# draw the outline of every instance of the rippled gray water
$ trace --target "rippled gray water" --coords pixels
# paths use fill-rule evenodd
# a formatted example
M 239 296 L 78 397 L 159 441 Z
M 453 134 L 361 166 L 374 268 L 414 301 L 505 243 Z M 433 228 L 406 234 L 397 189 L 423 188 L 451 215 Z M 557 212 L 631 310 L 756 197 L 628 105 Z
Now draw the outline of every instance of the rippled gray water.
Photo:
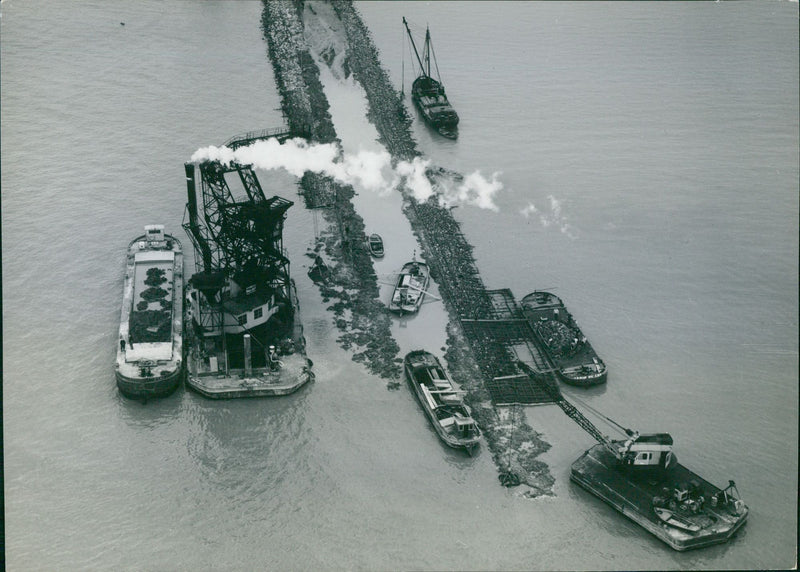
M 788 567 L 794 562 L 796 534 L 798 358 L 798 58 L 797 3 L 784 2 L 694 3 L 365 3 L 359 5 L 390 74 L 401 83 L 403 14 L 416 25 L 430 24 L 444 82 L 462 120 L 458 142 L 443 141 L 416 124 L 419 145 L 435 163 L 464 172 L 502 173 L 497 213 L 466 207 L 456 209 L 489 287 L 510 287 L 518 297 L 536 288 L 556 288 L 611 369 L 608 385 L 581 397 L 628 427 L 673 433 L 679 459 L 719 485 L 733 477 L 751 508 L 750 522 L 732 543 L 697 552 L 675 553 L 567 481 L 569 465 L 592 439 L 552 406 L 528 409 L 528 420 L 554 447 L 545 456 L 557 480 L 555 498 L 531 501 L 497 486 L 495 467 L 486 451 L 471 459 L 442 448 L 406 387 L 391 393 L 336 345 L 331 317 L 305 274 L 303 252 L 313 240 L 313 215 L 303 209 L 290 180 L 260 176 L 268 190 L 293 199 L 286 232 L 318 380 L 297 394 L 281 400 L 213 402 L 183 391 L 145 406 L 118 397 L 111 368 L 121 295 L 125 245 L 146 224 L 159 221 L 177 232 L 186 202 L 182 163 L 200 146 L 220 143 L 235 133 L 280 124 L 279 103 L 259 26 L 259 2 L 84 3 L 3 1 L 2 6 L 2 117 L 3 373 L 6 557 L 9 570 L 54 569 L 715 569 Z M 400 335 L 413 337 L 413 320 Z

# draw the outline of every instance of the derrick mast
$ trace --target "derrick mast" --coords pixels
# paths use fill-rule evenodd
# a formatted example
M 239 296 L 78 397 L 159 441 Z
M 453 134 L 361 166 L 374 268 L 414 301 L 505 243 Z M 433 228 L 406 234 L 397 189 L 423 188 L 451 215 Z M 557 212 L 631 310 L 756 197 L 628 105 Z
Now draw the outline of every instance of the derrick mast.
M 254 343 L 260 357 L 252 356 L 256 365 L 265 359 L 263 355 L 270 345 L 277 344 L 291 335 L 294 314 L 291 289 L 290 264 L 283 246 L 283 226 L 286 214 L 294 202 L 278 196 L 267 198 L 251 166 L 237 163 L 223 164 L 217 161 L 205 161 L 197 165 L 186 163 L 188 221 L 183 226 L 195 246 L 196 272 L 192 277 L 189 298 L 192 324 L 206 351 L 215 356 L 221 368 L 239 367 L 244 359 L 246 338 Z M 201 196 L 197 193 L 195 176 L 200 172 Z M 236 194 L 230 187 L 236 182 Z

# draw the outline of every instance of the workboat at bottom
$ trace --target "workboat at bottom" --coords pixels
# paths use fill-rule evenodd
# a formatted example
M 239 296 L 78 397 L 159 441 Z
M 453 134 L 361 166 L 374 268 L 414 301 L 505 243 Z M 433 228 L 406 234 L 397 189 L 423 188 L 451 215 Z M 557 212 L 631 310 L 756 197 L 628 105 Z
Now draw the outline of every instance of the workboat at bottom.
M 734 482 L 730 481 L 726 488 L 720 489 L 676 461 L 671 452 L 671 440 L 666 433 L 647 436 L 634 435 L 625 442 L 615 441 L 609 445 L 599 444 L 588 450 L 571 466 L 571 479 L 678 551 L 699 548 L 728 541 L 746 522 L 750 510 L 740 498 Z

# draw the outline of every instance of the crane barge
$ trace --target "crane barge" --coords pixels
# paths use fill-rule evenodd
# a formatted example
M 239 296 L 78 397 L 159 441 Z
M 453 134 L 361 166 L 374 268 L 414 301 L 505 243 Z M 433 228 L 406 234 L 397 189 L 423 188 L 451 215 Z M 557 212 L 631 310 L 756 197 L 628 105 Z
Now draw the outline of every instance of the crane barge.
M 542 387 L 551 394 L 554 402 L 572 419 L 596 440 L 597 444 L 583 453 L 571 466 L 571 480 L 641 526 L 674 549 L 680 551 L 699 548 L 728 541 L 745 523 L 750 510 L 741 499 L 733 479 L 723 488 L 717 487 L 678 462 L 673 452 L 673 437 L 667 433 L 643 434 L 622 426 L 585 403 L 582 405 L 618 429 L 623 438 L 613 439 L 606 435 L 579 410 L 563 396 L 555 384 L 541 383 Z
M 208 398 L 225 398 L 285 395 L 294 392 L 314 377 L 310 361 L 305 354 L 305 344 L 296 293 L 282 239 L 283 222 L 292 202 L 279 196 L 266 197 L 251 165 L 206 160 L 197 164 L 185 163 L 188 220 L 183 225 L 195 248 L 196 272 L 190 279 L 186 299 L 187 342 L 189 347 L 187 385 Z M 224 146 L 234 149 L 260 139 L 273 138 L 284 140 L 294 135 L 291 131 L 272 130 L 245 134 L 229 140 Z M 202 219 L 199 212 L 195 174 L 200 171 L 202 198 Z M 231 180 L 238 178 L 244 191 L 235 195 L 228 183 L 229 174 Z

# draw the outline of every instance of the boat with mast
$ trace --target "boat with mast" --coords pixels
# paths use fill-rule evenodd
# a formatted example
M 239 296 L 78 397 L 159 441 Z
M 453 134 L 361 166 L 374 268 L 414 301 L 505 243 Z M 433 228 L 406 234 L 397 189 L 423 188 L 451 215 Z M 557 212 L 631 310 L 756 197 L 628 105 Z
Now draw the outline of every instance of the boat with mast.
M 444 86 L 441 80 L 431 40 L 429 28 L 426 26 L 426 34 L 421 57 L 407 22 L 404 16 L 403 22 L 419 68 L 419 74 L 412 84 L 411 98 L 419 110 L 426 122 L 444 136 L 453 139 L 457 138 L 457 126 L 459 122 L 459 117 L 450 103 L 446 95 Z M 431 73 L 431 58 L 432 54 L 437 78 L 433 77 Z

